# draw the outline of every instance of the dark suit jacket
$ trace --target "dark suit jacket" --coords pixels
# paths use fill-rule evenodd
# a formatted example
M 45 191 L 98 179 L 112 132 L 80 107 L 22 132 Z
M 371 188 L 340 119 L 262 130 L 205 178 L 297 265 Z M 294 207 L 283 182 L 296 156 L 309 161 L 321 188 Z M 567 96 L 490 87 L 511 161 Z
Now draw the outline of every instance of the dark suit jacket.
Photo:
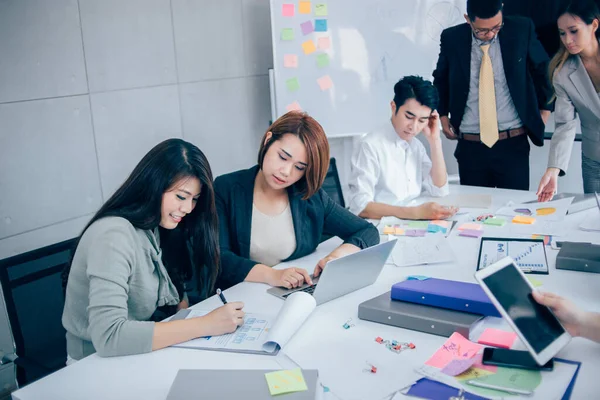
M 505 74 L 510 94 L 521 121 L 528 130 L 531 141 L 538 146 L 543 146 L 544 124 L 540 116 L 539 109 L 552 110 L 551 100 L 553 93 L 547 70 L 549 59 L 537 38 L 532 21 L 526 18 L 514 16 L 504 16 L 504 28 L 499 33 L 500 46 Z M 444 30 L 441 36 L 440 53 L 435 71 L 433 72 L 434 84 L 438 90 L 440 98 L 438 110 L 441 117 L 450 114 L 450 122 L 457 133 L 461 124 L 469 92 L 472 33 L 470 26 L 465 23 Z
M 216 204 L 219 218 L 220 232 L 221 268 L 219 280 L 222 289 L 243 281 L 251 269 L 258 263 L 249 259 L 254 184 L 259 168 L 255 167 L 235 172 L 218 177 L 215 181 Z M 379 234 L 377 229 L 370 223 L 356 216 L 336 203 L 321 189 L 314 195 L 305 201 L 293 186 L 288 188 L 288 192 L 296 239 L 296 249 L 287 260 L 292 260 L 312 253 L 316 248 L 323 233 L 338 236 L 346 243 L 351 243 L 363 249 L 379 243 Z

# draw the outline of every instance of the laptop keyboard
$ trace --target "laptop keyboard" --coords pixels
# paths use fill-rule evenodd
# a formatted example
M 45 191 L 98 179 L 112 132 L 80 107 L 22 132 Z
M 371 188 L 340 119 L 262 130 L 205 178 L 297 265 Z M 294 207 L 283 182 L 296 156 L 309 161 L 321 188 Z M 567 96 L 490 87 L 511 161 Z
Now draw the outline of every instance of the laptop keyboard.
M 283 298 L 287 298 L 289 296 L 293 293 L 298 292 L 305 292 L 311 295 L 313 295 L 315 289 L 317 285 L 318 284 L 313 284 L 313 285 L 305 287 L 306 288 L 295 290 L 282 296 Z

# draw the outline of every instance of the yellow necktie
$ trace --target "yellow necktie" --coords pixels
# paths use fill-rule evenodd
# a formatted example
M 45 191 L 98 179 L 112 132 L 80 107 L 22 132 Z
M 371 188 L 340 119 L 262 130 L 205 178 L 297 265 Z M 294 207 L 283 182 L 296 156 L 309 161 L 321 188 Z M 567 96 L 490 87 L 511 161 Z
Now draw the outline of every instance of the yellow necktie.
M 497 142 L 499 137 L 494 83 L 493 67 L 488 53 L 490 45 L 486 44 L 481 46 L 483 53 L 480 69 L 479 84 L 479 108 L 480 130 L 480 140 L 490 148 Z

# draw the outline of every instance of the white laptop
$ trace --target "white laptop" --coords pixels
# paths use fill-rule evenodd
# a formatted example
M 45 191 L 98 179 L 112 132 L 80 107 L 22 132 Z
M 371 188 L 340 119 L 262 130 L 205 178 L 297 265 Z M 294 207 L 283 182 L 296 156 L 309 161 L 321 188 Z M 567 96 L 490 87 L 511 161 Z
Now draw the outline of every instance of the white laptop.
M 396 244 L 397 238 L 343 257 L 329 261 L 320 276 L 313 279 L 313 285 L 306 284 L 293 289 L 288 289 L 277 287 L 269 288 L 267 292 L 277 297 L 285 299 L 291 294 L 298 291 L 303 291 L 313 295 L 317 304 L 321 304 L 372 284 L 376 281 L 386 262 Z

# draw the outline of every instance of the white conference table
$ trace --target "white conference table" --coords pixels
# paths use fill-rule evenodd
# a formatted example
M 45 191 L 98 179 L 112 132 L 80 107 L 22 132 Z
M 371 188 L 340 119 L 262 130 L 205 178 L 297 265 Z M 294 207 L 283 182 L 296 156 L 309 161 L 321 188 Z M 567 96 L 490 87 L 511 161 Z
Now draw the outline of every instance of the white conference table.
M 308 365 L 303 368 L 335 363 L 339 364 L 338 370 L 325 376 L 320 373 L 323 383 L 332 389 L 325 398 L 380 398 L 384 396 L 365 397 L 362 393 L 370 388 L 363 378 L 353 379 L 350 370 L 363 369 L 367 360 L 355 355 L 360 349 L 353 350 L 355 335 L 362 335 L 364 341 L 371 342 L 375 336 L 390 336 L 415 343 L 418 348 L 398 354 L 394 366 L 400 379 L 391 383 L 392 390 L 385 393 L 387 397 L 418 377 L 414 371 L 442 345 L 447 338 L 414 331 L 358 320 L 357 309 L 360 303 L 390 290 L 391 285 L 413 274 L 440 278 L 473 282 L 479 244 L 479 239 L 459 237 L 454 229 L 448 239 L 454 250 L 456 261 L 451 263 L 400 268 L 387 264 L 375 284 L 317 307 L 303 326 L 277 356 L 254 355 L 172 348 L 134 356 L 102 358 L 94 354 L 11 394 L 15 400 L 45 399 L 77 400 L 114 399 L 165 399 L 178 369 L 273 369 L 290 368 L 296 366 L 285 354 L 288 348 L 303 352 Z M 600 274 L 558 270 L 554 268 L 557 251 L 548 249 L 550 275 L 534 275 L 543 285 L 540 289 L 564 295 L 588 310 L 600 312 Z M 583 362 L 571 399 L 599 398 L 600 385 L 597 381 L 600 368 L 600 344 L 576 337 L 557 357 Z M 228 301 L 243 301 L 247 311 L 276 315 L 284 302 L 266 293 L 267 285 L 255 283 L 241 283 L 225 291 Z M 451 194 L 493 194 L 492 211 L 510 201 L 519 202 L 534 199 L 535 195 L 529 192 L 467 187 L 451 185 Z M 562 240 L 600 242 L 600 234 L 581 231 L 577 229 L 582 220 L 599 211 L 590 210 L 567 216 L 561 225 L 564 229 Z M 314 254 L 288 264 L 312 270 L 317 260 L 341 243 L 337 237 L 321 244 Z M 214 296 L 193 307 L 211 309 L 222 305 L 218 297 Z M 351 317 L 356 326 L 345 331 L 341 325 Z M 373 382 L 371 389 L 375 392 L 381 391 L 380 383 Z M 328 353 L 325 358 L 319 349 L 324 347 Z M 472 215 L 483 214 L 484 210 L 475 210 Z M 198 386 L 198 396 L 202 399 L 202 388 Z M 339 336 L 333 344 L 328 341 Z M 340 388 L 340 382 L 347 382 Z

